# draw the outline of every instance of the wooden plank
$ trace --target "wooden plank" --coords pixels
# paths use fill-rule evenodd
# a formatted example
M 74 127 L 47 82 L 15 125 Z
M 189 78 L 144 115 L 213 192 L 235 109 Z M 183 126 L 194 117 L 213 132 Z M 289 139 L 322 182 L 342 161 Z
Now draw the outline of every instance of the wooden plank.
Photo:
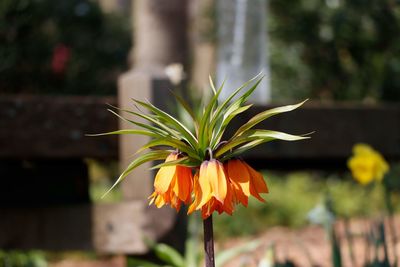
M 117 136 L 110 136 L 98 138 L 84 136 L 88 133 L 97 133 L 115 130 L 118 126 L 118 121 L 115 116 L 106 111 L 107 107 L 106 103 L 116 105 L 116 97 L 94 97 L 72 96 L 7 96 L 1 95 L 0 100 L 0 158 L 30 159 L 39 158 L 80 158 L 89 157 L 103 159 L 117 158 Z
M 109 253 L 140 254 L 148 251 L 147 247 L 144 242 L 144 238 L 156 240 L 161 238 L 172 229 L 175 223 L 176 213 L 171 208 L 158 209 L 154 207 L 148 207 L 147 203 L 135 201 L 110 204 L 84 205 L 75 205 L 59 207 L 51 207 L 43 208 L 39 207 L 21 208 L 0 208 L 0 248 L 5 249 L 42 249 L 55 251 L 68 250 L 94 250 L 101 253 Z

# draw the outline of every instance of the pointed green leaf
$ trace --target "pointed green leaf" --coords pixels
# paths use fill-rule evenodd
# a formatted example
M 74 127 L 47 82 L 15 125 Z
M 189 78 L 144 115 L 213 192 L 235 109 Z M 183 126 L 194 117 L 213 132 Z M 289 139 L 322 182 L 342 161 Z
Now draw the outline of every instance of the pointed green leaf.
M 179 95 L 175 92 L 171 90 L 171 92 L 172 94 L 181 105 L 191 117 L 192 118 L 195 123 L 196 121 L 196 116 L 192 108 L 191 108 L 189 103 Z
M 125 118 L 114 111 L 109 109 L 107 110 L 122 120 L 131 123 L 135 125 L 153 132 L 163 136 L 167 136 L 169 133 L 157 127 L 147 124 L 145 124 L 133 121 L 126 118 Z M 118 110 L 126 112 L 130 113 L 131 112 L 124 110 L 120 109 Z
M 179 165 L 181 166 L 192 167 L 196 167 L 200 165 L 202 161 L 200 160 L 195 160 L 189 157 L 185 156 L 175 160 L 161 163 L 150 168 L 151 170 L 156 169 L 158 169 L 162 167 Z
M 211 143 L 212 144 L 211 146 L 214 150 L 216 146 L 217 146 L 221 139 L 227 127 L 231 120 L 239 114 L 244 112 L 249 109 L 253 105 L 251 104 L 249 105 L 237 108 L 233 108 L 230 110 L 226 111 L 220 123 L 216 125 L 215 126 L 217 130 L 215 131 L 216 135 L 213 139 Z
M 239 146 L 234 149 L 231 150 L 233 151 L 229 153 L 222 157 L 221 160 L 224 161 L 234 157 L 242 155 L 245 152 L 263 143 L 268 142 L 268 140 L 267 140 L 263 139 L 258 139 L 249 142 L 243 145 Z M 269 141 L 271 141 L 273 140 L 269 140 Z
M 260 75 L 258 75 L 253 78 L 245 83 L 234 91 L 221 105 L 219 105 L 216 111 L 215 116 L 212 122 L 211 123 L 211 127 L 212 129 L 216 122 L 220 117 L 220 116 L 224 114 L 226 108 L 230 102 L 239 92 L 245 88 L 259 76 Z M 236 102 L 235 106 L 239 106 L 247 100 L 247 99 L 251 94 L 257 87 L 261 81 L 263 77 L 261 77 L 243 96 L 239 99 L 238 100 L 240 101 L 234 101 Z M 233 106 L 232 104 L 231 107 Z
M 167 138 L 161 138 L 153 140 L 152 140 L 138 150 L 137 153 L 139 153 L 149 148 L 151 148 L 157 146 L 169 146 L 171 147 L 187 154 L 192 158 L 200 160 L 199 156 L 193 150 L 189 145 L 187 145 L 183 142 L 175 139 L 169 138 L 165 137 Z
M 133 134 L 140 135 L 144 135 L 154 137 L 159 137 L 159 135 L 149 131 L 144 130 L 132 129 L 121 129 L 123 130 L 119 130 L 110 132 L 95 134 L 86 134 L 86 136 L 91 136 L 95 137 L 96 136 L 115 135 Z
M 156 116 L 147 115 L 139 113 L 132 111 L 122 109 L 120 110 L 128 113 L 142 118 L 156 125 L 160 128 L 160 130 L 167 132 L 168 134 L 173 136 L 177 139 L 180 139 L 181 137 L 181 136 L 176 130 L 172 129 L 165 125 L 165 123 L 159 121 Z
M 184 125 L 172 116 L 166 112 L 165 112 L 151 104 L 152 103 L 147 103 L 137 100 L 133 99 L 136 103 L 148 109 L 159 116 L 164 122 L 168 123 L 174 127 L 175 127 L 178 132 L 194 147 L 195 147 L 197 143 L 197 139 L 196 138 L 191 131 L 187 129 Z
M 199 144 L 200 150 L 204 151 L 207 147 L 210 136 L 208 131 L 210 120 L 211 122 L 211 116 L 213 109 L 217 104 L 218 98 L 221 92 L 224 85 L 224 82 L 220 87 L 216 92 L 216 93 L 208 103 L 204 112 L 202 115 L 199 126 L 199 135 L 198 133 Z
M 229 151 L 242 144 L 254 141 L 255 140 L 263 140 L 263 142 L 266 142 L 274 140 L 294 141 L 306 139 L 311 138 L 307 136 L 298 136 L 276 131 L 264 130 L 248 130 L 245 134 L 232 139 L 219 148 L 216 152 L 215 155 L 217 158 L 221 156 L 225 153 Z
M 210 86 L 215 96 L 217 93 L 217 91 L 213 81 L 211 75 L 209 75 L 209 80 Z
M 278 114 L 291 111 L 296 109 L 305 103 L 307 100 L 295 105 L 289 105 L 275 108 L 267 110 L 258 114 L 253 117 L 246 123 L 240 127 L 234 135 L 234 137 L 242 134 L 256 125 L 261 122 L 268 118 Z
M 138 157 L 129 164 L 128 166 L 122 173 L 117 180 L 112 186 L 102 197 L 102 198 L 105 196 L 117 185 L 131 172 L 136 168 L 141 165 L 149 161 L 166 159 L 165 158 L 171 153 L 171 151 L 165 150 L 159 150 L 155 151 L 151 151 L 145 154 Z
M 161 243 L 159 244 L 154 245 L 153 249 L 155 253 L 158 257 L 159 258 L 168 264 L 170 264 L 175 267 L 185 267 L 184 264 L 184 259 L 180 253 L 172 247 L 168 245 Z

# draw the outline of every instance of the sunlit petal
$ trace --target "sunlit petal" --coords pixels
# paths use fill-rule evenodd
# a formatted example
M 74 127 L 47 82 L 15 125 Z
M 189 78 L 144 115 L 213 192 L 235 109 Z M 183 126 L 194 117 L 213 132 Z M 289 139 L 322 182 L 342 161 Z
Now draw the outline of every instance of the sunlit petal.
M 250 174 L 247 167 L 246 166 L 242 161 L 237 159 L 232 159 L 234 160 L 230 160 L 225 164 L 229 179 L 235 183 L 236 185 L 240 186 L 241 189 L 246 196 L 250 196 Z
M 166 166 L 160 168 L 156 175 L 154 183 L 154 187 L 157 192 L 161 194 L 166 192 L 170 186 L 171 182 L 173 179 L 175 175 L 176 171 L 176 166 Z M 172 153 L 166 158 L 165 162 L 172 161 L 178 159 L 178 157 L 177 153 Z
M 210 160 L 210 161 L 207 167 L 207 175 L 206 173 L 207 178 L 210 182 L 212 193 L 213 196 L 221 203 L 223 203 L 226 196 L 227 190 L 227 181 L 225 173 L 223 166 L 219 161 L 215 160 Z

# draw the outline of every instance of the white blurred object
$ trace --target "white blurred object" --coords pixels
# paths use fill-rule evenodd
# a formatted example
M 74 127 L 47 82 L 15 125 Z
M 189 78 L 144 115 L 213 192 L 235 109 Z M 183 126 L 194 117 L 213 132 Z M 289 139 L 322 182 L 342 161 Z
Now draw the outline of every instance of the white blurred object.
M 266 0 L 220 0 L 217 2 L 218 38 L 217 81 L 219 86 L 226 79 L 224 89 L 221 93 L 221 98 L 225 99 L 237 88 L 261 72 L 266 76 L 250 98 L 251 102 L 260 104 L 264 104 L 270 100 L 269 75 L 269 69 L 267 61 L 267 31 L 266 27 L 267 5 Z
M 273 267 L 274 265 L 274 245 L 270 245 L 265 252 L 265 253 L 263 257 L 260 261 L 258 265 L 258 267 Z
M 308 219 L 311 223 L 326 226 L 330 226 L 334 223 L 335 219 L 335 218 L 334 214 L 330 211 L 328 209 L 325 204 L 321 203 L 319 203 L 309 212 L 307 217 Z
M 165 67 L 165 73 L 173 85 L 179 85 L 185 77 L 185 73 L 183 69 L 183 65 L 179 63 L 174 63 Z

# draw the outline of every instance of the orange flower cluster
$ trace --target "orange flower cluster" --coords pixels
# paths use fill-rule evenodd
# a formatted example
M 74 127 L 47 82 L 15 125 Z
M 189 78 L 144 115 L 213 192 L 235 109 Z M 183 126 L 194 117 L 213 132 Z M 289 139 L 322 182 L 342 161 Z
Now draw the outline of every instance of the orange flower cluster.
M 161 167 L 156 176 L 154 184 L 155 191 L 149 198 L 151 199 L 150 204 L 154 202 L 158 208 L 168 204 L 173 207 L 178 211 L 183 203 L 188 204 L 192 201 L 187 212 L 189 214 L 196 210 L 201 210 L 203 219 L 207 218 L 215 211 L 220 213 L 225 212 L 231 215 L 236 204 L 241 203 L 246 207 L 248 203 L 248 197 L 251 195 L 264 202 L 264 200 L 259 193 L 268 193 L 268 189 L 262 175 L 243 161 L 238 159 L 227 160 L 224 164 L 214 158 L 203 162 L 192 176 L 192 168 L 177 165 Z M 167 157 L 166 162 L 179 159 L 179 153 L 172 153 Z

